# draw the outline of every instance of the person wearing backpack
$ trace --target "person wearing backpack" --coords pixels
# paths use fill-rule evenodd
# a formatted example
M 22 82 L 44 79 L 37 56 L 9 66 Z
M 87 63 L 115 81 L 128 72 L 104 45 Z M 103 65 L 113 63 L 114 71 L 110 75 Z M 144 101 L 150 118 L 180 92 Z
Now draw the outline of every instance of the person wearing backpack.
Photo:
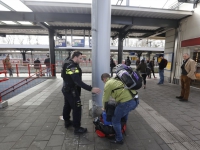
M 144 59 L 143 59 L 136 69 L 138 71 L 140 71 L 140 73 L 143 79 L 144 87 L 143 86 L 144 90 L 146 88 L 146 84 L 147 70 L 147 64 L 146 64 Z
M 116 78 L 111 78 L 109 74 L 107 73 L 103 73 L 101 76 L 101 80 L 105 83 L 103 96 L 102 101 L 104 111 L 105 109 L 105 103 L 109 101 L 111 95 L 111 97 L 116 100 L 117 105 L 115 109 L 114 114 L 112 118 L 112 124 L 115 131 L 115 140 L 111 140 L 110 142 L 112 143 L 119 144 L 123 144 L 123 139 L 121 125 L 121 120 L 122 118 L 126 120 L 124 121 L 127 122 L 129 112 L 133 110 L 138 106 L 139 102 L 138 96 L 136 90 L 131 90 L 124 88 L 124 83 L 120 80 Z
M 158 83 L 157 84 L 159 85 L 164 83 L 164 68 L 166 68 L 168 62 L 165 58 L 164 60 L 163 54 L 160 54 L 159 57 L 161 60 L 159 64 L 159 75 L 160 79 Z
M 128 55 L 126 61 L 125 59 L 125 64 L 128 66 L 132 65 L 131 64 L 131 62 Z

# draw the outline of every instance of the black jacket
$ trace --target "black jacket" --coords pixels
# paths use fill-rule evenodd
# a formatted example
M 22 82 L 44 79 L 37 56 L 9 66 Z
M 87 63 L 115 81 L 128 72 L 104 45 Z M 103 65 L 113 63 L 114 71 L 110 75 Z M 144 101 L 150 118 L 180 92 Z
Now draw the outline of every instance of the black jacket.
M 78 64 L 74 62 L 74 61 L 70 59 L 71 60 L 68 60 L 64 63 L 63 68 L 63 74 L 64 86 L 72 89 L 77 89 L 79 93 L 80 96 L 81 88 L 82 88 L 88 91 L 91 91 L 92 89 L 92 87 L 86 84 L 82 81 L 82 71 Z
M 159 69 L 162 70 L 165 68 L 165 64 L 166 62 L 164 61 L 167 61 L 163 58 L 159 64 Z
M 46 58 L 44 62 L 44 63 L 48 68 L 50 65 L 50 58 Z

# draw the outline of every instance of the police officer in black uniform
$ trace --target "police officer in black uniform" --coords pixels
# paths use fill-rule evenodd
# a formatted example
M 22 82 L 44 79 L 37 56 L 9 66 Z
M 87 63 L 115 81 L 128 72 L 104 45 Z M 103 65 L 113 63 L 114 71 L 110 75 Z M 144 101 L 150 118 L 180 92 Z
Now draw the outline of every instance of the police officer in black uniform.
M 85 128 L 81 127 L 81 99 L 80 101 L 81 88 L 92 92 L 93 93 L 99 94 L 100 93 L 100 89 L 98 88 L 92 87 L 86 84 L 82 81 L 82 71 L 80 67 L 79 68 L 79 64 L 82 60 L 82 53 L 78 51 L 75 51 L 72 56 L 71 59 L 67 60 L 63 65 L 62 76 L 64 81 L 62 90 L 64 97 L 65 101 L 63 109 L 63 116 L 65 123 L 65 127 L 68 128 L 71 124 L 75 128 L 74 131 L 75 134 L 88 132 L 87 131 L 87 128 Z M 73 114 L 72 112 L 73 117 L 73 121 L 70 120 L 70 114 L 71 110 L 73 110 Z

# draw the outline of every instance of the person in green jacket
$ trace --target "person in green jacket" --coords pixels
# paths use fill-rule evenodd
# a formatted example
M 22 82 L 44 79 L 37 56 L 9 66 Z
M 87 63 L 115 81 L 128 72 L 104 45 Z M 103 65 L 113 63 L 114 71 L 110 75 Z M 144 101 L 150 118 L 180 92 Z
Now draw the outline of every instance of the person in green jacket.
M 111 143 L 122 144 L 123 144 L 123 138 L 121 130 L 121 120 L 122 118 L 126 120 L 124 121 L 127 121 L 129 112 L 137 107 L 139 103 L 137 92 L 134 90 L 129 90 L 124 88 L 124 84 L 120 80 L 113 78 L 112 79 L 108 73 L 105 73 L 101 75 L 101 80 L 105 83 L 103 97 L 103 107 L 105 110 L 105 102 L 108 102 L 110 98 L 110 97 L 114 98 L 117 103 L 114 114 L 112 118 L 112 124 L 116 134 L 115 135 L 115 140 L 110 141 Z M 134 98 L 133 96 L 134 94 Z

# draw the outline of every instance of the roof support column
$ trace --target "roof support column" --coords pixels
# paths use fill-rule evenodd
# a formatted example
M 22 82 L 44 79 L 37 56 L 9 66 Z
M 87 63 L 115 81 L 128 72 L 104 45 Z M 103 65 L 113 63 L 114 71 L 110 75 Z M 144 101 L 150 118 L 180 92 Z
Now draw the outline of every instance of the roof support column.
M 119 31 L 118 42 L 118 64 L 121 64 L 122 63 L 123 53 L 123 43 L 124 37 L 122 33 L 120 32 Z
M 49 29 L 48 31 L 49 33 L 49 46 L 50 60 L 51 66 L 52 64 L 54 69 L 52 71 L 52 76 L 56 76 L 56 72 L 55 59 L 55 51 L 54 47 L 55 49 L 54 36 L 54 30 Z
M 109 73 L 110 67 L 110 39 L 111 19 L 111 0 L 92 0 L 92 13 L 91 11 L 92 17 L 92 67 L 92 86 L 101 88 L 102 92 L 98 95 L 93 95 L 93 114 L 96 109 L 97 108 L 102 106 L 102 98 L 104 86 L 103 82 L 101 80 L 101 74 L 104 73 Z

